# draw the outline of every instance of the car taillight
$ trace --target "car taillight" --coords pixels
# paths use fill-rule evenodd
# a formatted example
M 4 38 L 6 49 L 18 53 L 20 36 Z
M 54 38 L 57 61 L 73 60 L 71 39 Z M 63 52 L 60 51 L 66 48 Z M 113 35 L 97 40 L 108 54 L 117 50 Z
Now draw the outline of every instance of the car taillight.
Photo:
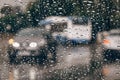
M 102 70 L 102 74 L 105 76 L 107 76 L 110 72 L 110 70 L 109 69 L 104 67 Z
M 110 42 L 110 40 L 106 39 L 104 39 L 103 42 L 103 44 L 109 44 Z

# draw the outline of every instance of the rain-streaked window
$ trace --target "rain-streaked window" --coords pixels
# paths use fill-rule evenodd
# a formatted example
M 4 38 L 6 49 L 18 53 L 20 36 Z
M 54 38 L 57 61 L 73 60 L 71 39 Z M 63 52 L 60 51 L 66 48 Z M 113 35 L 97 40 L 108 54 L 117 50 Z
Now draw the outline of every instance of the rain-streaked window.
M 0 0 L 0 80 L 120 80 L 120 0 Z

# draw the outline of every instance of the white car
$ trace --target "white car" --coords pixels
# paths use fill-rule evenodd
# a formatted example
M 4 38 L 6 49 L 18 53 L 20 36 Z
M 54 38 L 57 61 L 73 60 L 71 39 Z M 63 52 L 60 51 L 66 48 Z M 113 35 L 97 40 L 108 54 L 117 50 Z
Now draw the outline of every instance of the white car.
M 92 24 L 89 18 L 85 17 L 69 17 L 72 21 L 72 28 L 68 28 L 68 33 L 69 31 L 68 35 L 69 33 L 68 38 L 70 39 L 77 40 L 79 42 L 89 41 L 87 42 L 91 41 L 92 35 Z
M 108 31 L 109 32 L 105 31 L 100 33 L 98 33 L 98 42 L 101 43 L 102 43 L 102 49 L 103 47 L 102 51 L 104 59 L 110 61 L 114 61 L 120 59 L 120 29 L 115 29 Z
M 40 24 L 45 23 L 45 27 L 47 30 L 52 32 L 52 35 L 57 41 L 62 43 L 65 44 L 70 42 L 71 44 L 71 42 L 74 43 L 87 43 L 91 41 L 92 37 L 92 25 L 90 19 L 85 17 L 68 17 L 54 16 L 50 16 L 52 17 L 48 17 L 44 20 L 40 22 Z

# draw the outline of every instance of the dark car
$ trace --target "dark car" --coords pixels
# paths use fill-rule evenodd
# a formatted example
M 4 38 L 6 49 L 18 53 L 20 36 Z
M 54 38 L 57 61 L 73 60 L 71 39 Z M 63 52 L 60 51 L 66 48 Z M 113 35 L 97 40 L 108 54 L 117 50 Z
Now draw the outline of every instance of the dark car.
M 10 39 L 9 42 L 8 52 L 9 60 L 11 64 L 14 63 L 27 62 L 25 61 L 29 62 L 33 62 L 42 63 L 45 61 L 54 61 L 52 62 L 56 61 L 56 47 L 57 45 L 55 41 L 51 36 L 49 33 L 47 33 L 44 29 L 36 28 L 30 28 L 32 27 L 24 29 L 23 29 L 18 32 L 13 38 L 14 39 Z

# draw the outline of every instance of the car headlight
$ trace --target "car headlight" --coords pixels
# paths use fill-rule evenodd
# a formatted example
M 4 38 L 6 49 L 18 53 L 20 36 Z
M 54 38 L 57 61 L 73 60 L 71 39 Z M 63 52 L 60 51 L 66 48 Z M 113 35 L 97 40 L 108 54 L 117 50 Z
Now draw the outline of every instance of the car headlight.
M 31 47 L 37 47 L 37 43 L 36 42 L 32 42 L 28 45 Z
M 20 44 L 18 42 L 14 42 L 12 45 L 15 47 L 20 47 Z

